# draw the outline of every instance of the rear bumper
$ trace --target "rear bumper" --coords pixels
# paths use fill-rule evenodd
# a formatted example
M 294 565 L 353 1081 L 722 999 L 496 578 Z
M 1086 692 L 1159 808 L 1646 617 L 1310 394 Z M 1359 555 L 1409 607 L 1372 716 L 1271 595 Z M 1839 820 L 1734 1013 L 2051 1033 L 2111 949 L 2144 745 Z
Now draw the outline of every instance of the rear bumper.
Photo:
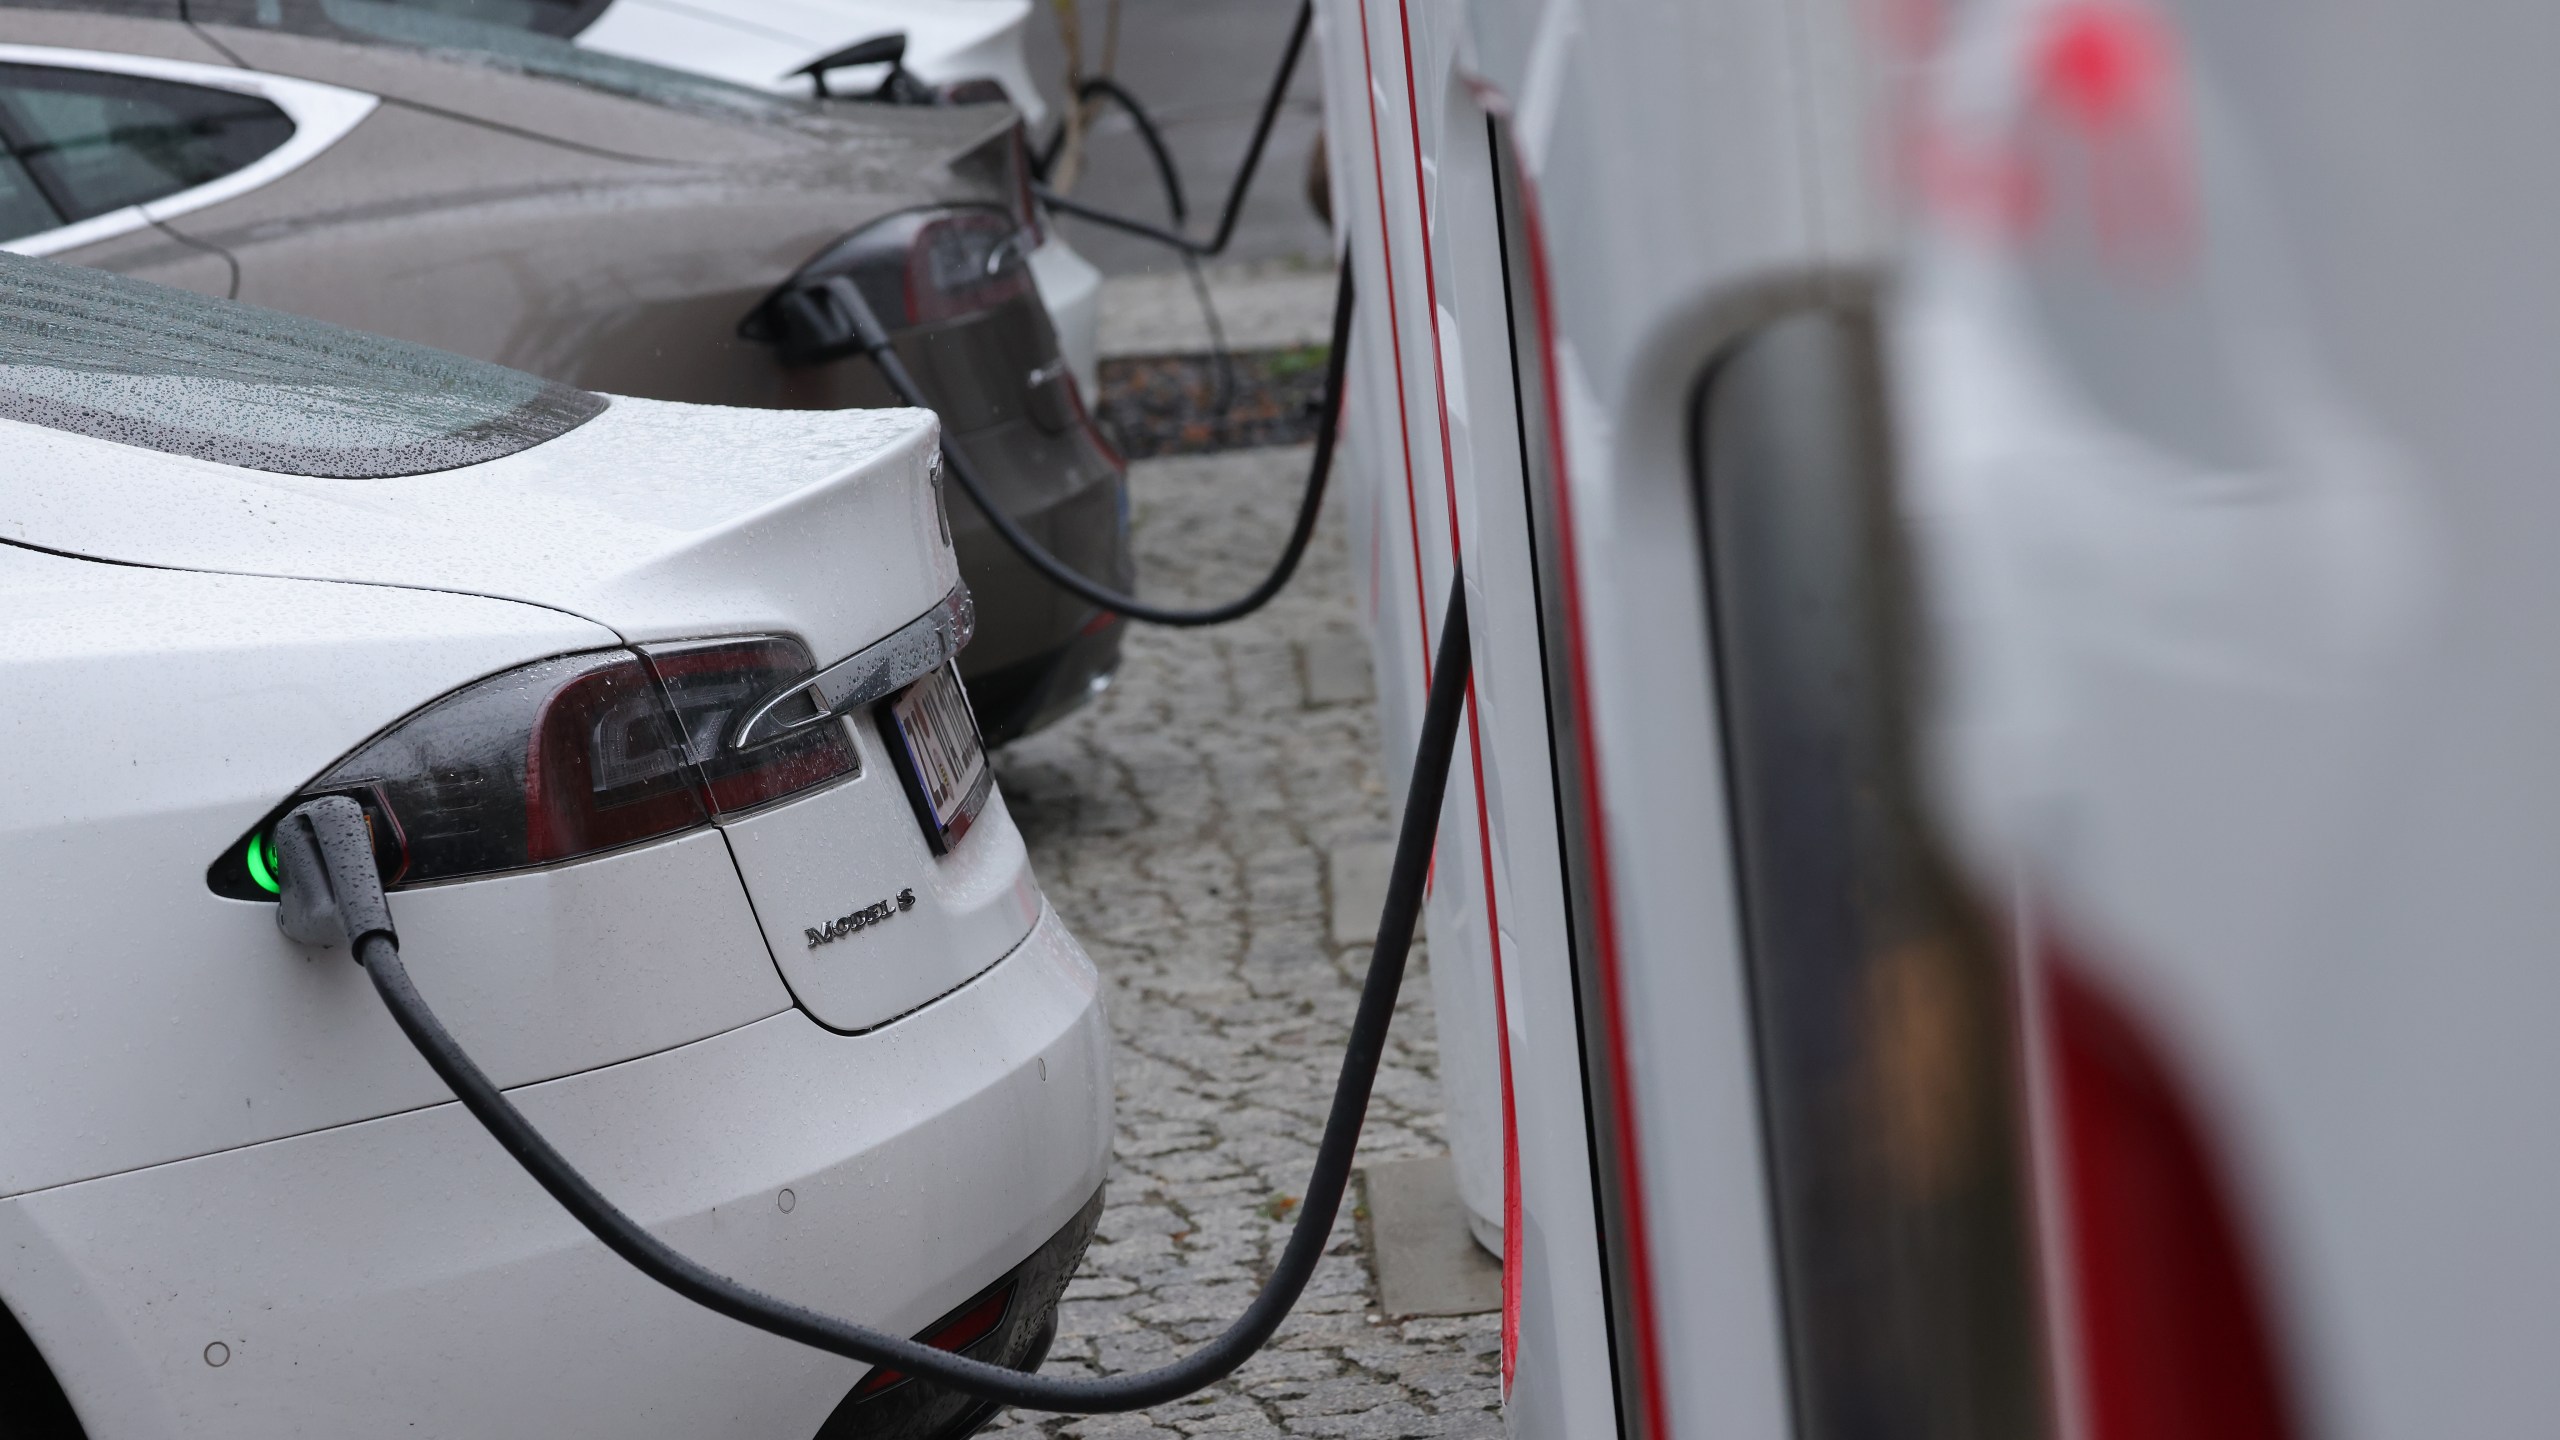
M 977 606 L 978 632 L 961 656 L 961 670 L 991 744 L 1028 732 L 1079 704 L 1096 677 L 1116 669 L 1120 624 L 1039 574 L 995 531 L 983 513 L 954 485 L 947 497 L 954 551 Z M 1126 476 L 1084 435 L 1042 436 L 1027 421 L 958 438 L 1009 515 L 1065 566 L 1115 590 L 1132 590 L 1135 578 Z
M 1000 746 L 1063 718 L 1106 688 L 1119 667 L 1121 641 L 1127 622 L 1122 618 L 1096 611 L 1076 637 L 1052 652 L 967 677 L 968 695 L 987 745 Z
M 18 1197 L 0 1205 L 0 1290 L 45 1354 L 94 1437 L 812 1435 L 865 1370 L 697 1309 L 630 1270 L 572 1222 L 452 1103 Z M 955 993 L 901 1020 L 856 1037 L 829 1033 L 795 1010 L 659 1054 L 511 1091 L 528 1115 L 637 1220 L 706 1263 L 769 1291 L 904 1335 L 916 1332 L 1038 1251 L 1078 1214 L 1102 1182 L 1111 1127 L 1107 1049 L 1094 968 L 1049 910 L 1014 953 Z

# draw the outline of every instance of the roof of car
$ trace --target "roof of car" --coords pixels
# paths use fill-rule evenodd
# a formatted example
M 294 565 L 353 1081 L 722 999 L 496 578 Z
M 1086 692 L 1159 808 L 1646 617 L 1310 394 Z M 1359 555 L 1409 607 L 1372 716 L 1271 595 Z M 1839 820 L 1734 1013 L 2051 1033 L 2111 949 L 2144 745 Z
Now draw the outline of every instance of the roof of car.
M 461 79 L 453 71 L 520 77 L 582 91 L 702 119 L 789 133 L 836 145 L 870 134 L 949 129 L 933 109 L 779 94 L 586 48 L 533 28 L 485 21 L 399 0 L 27 0 L 0 0 L 0 13 L 37 11 L 108 21 L 157 21 L 184 28 L 188 38 L 250 68 L 279 69 L 378 90 L 387 72 L 422 78 L 443 71 L 447 85 Z M 291 46 L 278 54 L 270 42 L 292 40 L 337 42 L 329 47 Z M 319 68 L 342 72 L 352 65 L 364 73 L 315 74 Z

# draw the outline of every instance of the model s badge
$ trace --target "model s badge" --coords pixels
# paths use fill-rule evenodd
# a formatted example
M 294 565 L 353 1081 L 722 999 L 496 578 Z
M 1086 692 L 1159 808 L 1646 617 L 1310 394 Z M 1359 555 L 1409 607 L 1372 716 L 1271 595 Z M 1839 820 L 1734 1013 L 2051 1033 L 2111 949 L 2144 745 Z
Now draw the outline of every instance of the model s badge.
M 911 910 L 916 902 L 912 889 L 901 889 L 894 902 L 887 900 L 878 901 L 827 922 L 823 926 L 804 929 L 808 947 L 813 949 L 881 922 L 896 914 Z

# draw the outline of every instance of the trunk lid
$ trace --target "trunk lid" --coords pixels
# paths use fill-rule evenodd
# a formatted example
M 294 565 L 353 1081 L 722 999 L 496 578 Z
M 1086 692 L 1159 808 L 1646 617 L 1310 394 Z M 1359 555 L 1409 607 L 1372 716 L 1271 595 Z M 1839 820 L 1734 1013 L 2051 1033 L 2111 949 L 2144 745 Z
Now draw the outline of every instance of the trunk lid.
M 84 557 L 175 569 L 394 585 L 523 601 L 596 620 L 633 643 L 762 630 L 800 634 L 822 662 L 849 654 L 930 609 L 958 580 L 929 469 L 938 429 L 925 411 L 753 411 L 618 398 L 578 428 L 510 455 L 430 474 L 351 479 L 285 475 L 162 452 L 139 464 L 135 446 L 6 420 L 22 465 L 0 503 L 0 539 Z

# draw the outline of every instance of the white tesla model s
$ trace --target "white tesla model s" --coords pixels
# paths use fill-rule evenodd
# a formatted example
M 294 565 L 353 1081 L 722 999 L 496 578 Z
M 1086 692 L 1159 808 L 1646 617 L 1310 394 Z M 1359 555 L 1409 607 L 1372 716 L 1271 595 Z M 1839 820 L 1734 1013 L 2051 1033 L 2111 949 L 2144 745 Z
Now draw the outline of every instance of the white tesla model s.
M 0 896 L 0 1434 L 47 1437 L 604 1436 L 949 1437 L 984 1422 L 974 1402 L 739 1326 L 665 1292 L 591 1240 L 458 1108 L 395 1028 L 359 967 L 278 933 L 271 824 L 303 797 L 345 794 L 365 807 L 416 981 L 480 1060 L 571 1159 L 639 1220 L 713 1267 L 807 1304 L 1013 1366 L 1036 1366 L 1098 1209 L 1112 1115 L 1096 973 L 1036 887 L 948 664 L 971 623 L 943 526 L 933 417 L 921 411 L 738 411 L 598 396 L 483 363 L 86 270 L 0 258 Z

